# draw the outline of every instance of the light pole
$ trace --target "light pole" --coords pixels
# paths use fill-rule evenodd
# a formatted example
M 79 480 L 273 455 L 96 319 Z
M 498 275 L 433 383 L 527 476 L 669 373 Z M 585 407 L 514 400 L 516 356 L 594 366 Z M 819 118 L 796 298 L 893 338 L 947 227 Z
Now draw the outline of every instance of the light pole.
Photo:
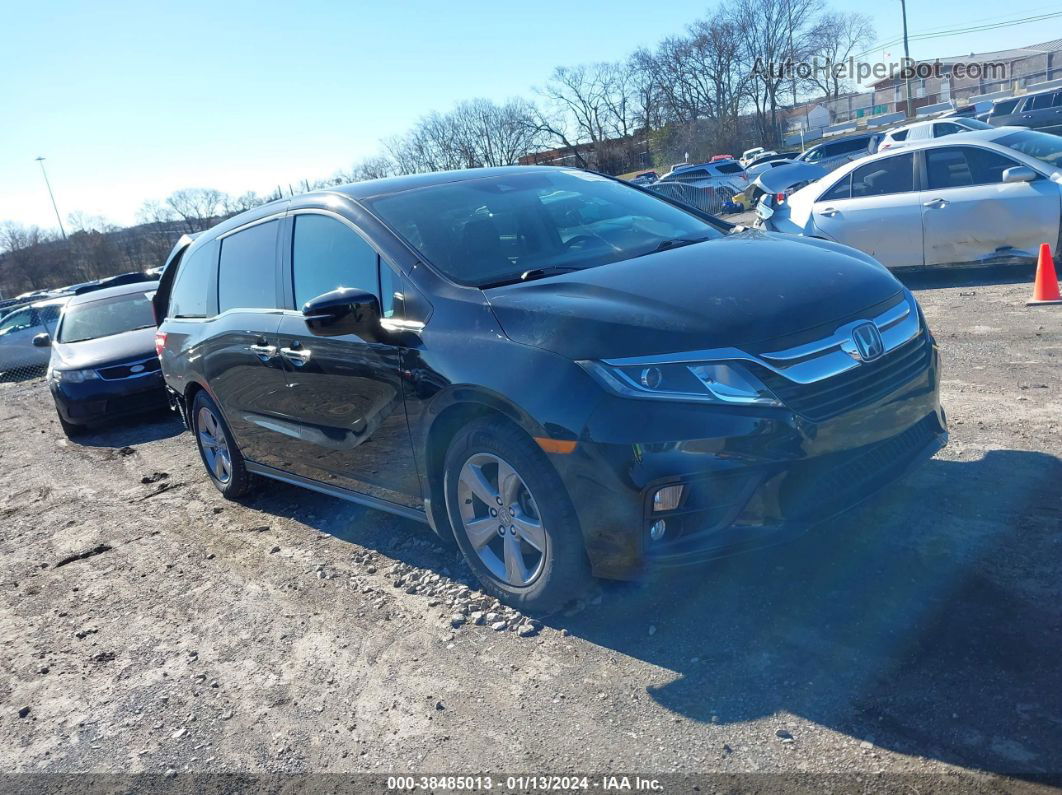
M 45 158 L 42 156 L 38 156 L 35 160 L 40 163 L 40 165 L 43 177 L 56 215 L 60 230 L 64 240 L 68 239 L 67 238 L 61 219 L 47 175 L 44 165 Z
M 910 77 L 907 71 L 911 62 L 909 51 L 906 11 L 906 4 L 905 0 L 901 0 L 901 5 L 903 25 L 903 37 L 905 58 L 904 69 L 904 76 L 906 99 L 906 115 L 909 119 L 913 114 L 910 83 Z

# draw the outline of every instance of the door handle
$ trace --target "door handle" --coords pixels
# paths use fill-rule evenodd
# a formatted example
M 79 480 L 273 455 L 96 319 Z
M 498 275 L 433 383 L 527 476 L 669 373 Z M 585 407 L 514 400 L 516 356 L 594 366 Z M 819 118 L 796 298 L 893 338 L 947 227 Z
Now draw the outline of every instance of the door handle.
M 930 208 L 942 208 L 948 206 L 949 202 L 944 199 L 940 198 L 936 198 L 931 200 L 924 203 L 923 206 Z
M 828 207 L 820 211 L 820 214 L 827 217 L 832 217 L 840 213 L 839 211 L 832 207 Z
M 286 347 L 280 349 L 281 355 L 295 366 L 300 367 L 306 364 L 311 358 L 311 351 L 303 349 L 295 349 Z
M 251 351 L 264 361 L 269 359 L 276 355 L 277 350 L 276 346 L 265 344 L 253 344 L 249 346 Z

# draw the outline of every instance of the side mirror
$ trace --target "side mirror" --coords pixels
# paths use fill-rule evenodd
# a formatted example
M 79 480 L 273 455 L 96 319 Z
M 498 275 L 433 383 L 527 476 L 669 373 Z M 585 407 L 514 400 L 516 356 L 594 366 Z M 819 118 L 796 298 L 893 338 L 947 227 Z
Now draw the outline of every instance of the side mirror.
M 1007 183 L 1030 182 L 1035 180 L 1038 176 L 1034 170 L 1026 166 L 1015 166 L 1005 169 L 1002 173 L 1002 182 Z
M 311 299 L 304 306 L 302 311 L 308 328 L 314 335 L 328 337 L 355 334 L 368 341 L 375 341 L 380 331 L 379 323 L 381 315 L 380 302 L 375 294 L 355 288 L 339 288 Z
M 51 339 L 49 333 L 39 333 L 32 338 L 32 346 L 42 348 L 51 346 Z

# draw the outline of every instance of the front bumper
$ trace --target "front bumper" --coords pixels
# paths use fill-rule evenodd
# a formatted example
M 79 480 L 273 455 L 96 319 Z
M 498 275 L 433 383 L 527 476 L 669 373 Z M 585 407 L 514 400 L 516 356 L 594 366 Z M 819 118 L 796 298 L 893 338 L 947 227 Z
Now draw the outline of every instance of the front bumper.
M 552 457 L 569 490 L 578 513 L 593 571 L 598 577 L 635 578 L 652 567 L 692 563 L 784 540 L 863 501 L 939 450 L 947 441 L 946 420 L 939 402 L 939 354 L 927 334 L 928 363 L 918 375 L 858 407 L 816 422 L 787 408 L 719 408 L 689 404 L 660 404 L 648 400 L 610 399 L 597 408 L 588 425 L 586 436 L 571 455 Z M 674 511 L 652 512 L 652 494 L 664 485 L 684 485 L 683 500 Z M 648 527 L 655 519 L 664 519 L 667 529 L 662 540 L 650 541 Z
M 81 425 L 163 409 L 168 404 L 161 372 L 154 372 L 142 377 L 113 380 L 96 379 L 79 383 L 50 383 L 49 387 L 60 415 L 69 423 Z

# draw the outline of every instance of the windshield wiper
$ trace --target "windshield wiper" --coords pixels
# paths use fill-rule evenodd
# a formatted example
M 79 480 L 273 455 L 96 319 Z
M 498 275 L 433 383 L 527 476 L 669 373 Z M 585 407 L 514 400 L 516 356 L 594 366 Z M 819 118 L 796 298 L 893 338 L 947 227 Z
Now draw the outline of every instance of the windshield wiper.
M 528 270 L 518 275 L 478 285 L 479 289 L 485 289 L 531 281 L 537 279 L 583 269 L 581 266 L 559 266 L 555 265 L 538 268 Z
M 639 256 L 655 253 L 680 247 L 704 242 L 710 238 L 701 236 L 700 238 L 679 238 L 662 240 L 655 248 Z

